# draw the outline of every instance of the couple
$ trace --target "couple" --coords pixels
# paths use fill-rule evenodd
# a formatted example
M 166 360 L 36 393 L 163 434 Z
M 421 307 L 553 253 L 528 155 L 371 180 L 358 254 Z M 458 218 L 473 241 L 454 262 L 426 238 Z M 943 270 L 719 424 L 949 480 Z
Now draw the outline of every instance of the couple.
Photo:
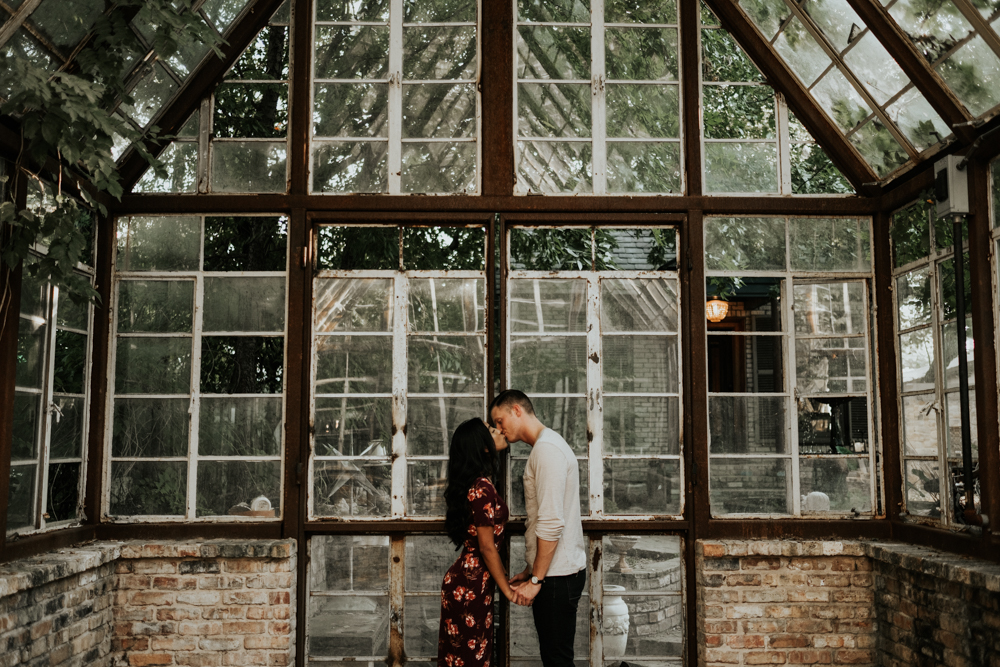
M 531 606 L 539 639 L 540 655 L 544 667 L 572 667 L 577 606 L 586 580 L 586 557 L 579 504 L 579 478 L 576 457 L 563 438 L 540 422 L 527 395 L 514 389 L 500 393 L 489 406 L 492 429 L 476 418 L 460 424 L 453 435 L 449 454 L 446 528 L 453 543 L 464 547 L 459 558 L 446 573 L 442 587 L 438 656 L 438 667 L 489 667 L 493 649 L 493 597 L 496 586 L 513 603 Z M 499 553 L 509 512 L 494 486 L 500 464 L 497 452 L 520 440 L 533 447 L 524 472 L 524 492 L 527 517 L 525 539 L 527 568 L 507 580 Z

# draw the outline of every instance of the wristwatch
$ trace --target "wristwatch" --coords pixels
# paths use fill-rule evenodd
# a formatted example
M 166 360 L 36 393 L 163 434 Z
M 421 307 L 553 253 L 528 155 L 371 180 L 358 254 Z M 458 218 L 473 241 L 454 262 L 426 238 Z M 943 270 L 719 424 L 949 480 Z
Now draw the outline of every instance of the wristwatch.
M 536 576 L 532 575 L 530 578 L 530 582 L 533 584 L 539 585 L 543 583 L 544 583 L 544 578 L 542 579 L 537 578 Z

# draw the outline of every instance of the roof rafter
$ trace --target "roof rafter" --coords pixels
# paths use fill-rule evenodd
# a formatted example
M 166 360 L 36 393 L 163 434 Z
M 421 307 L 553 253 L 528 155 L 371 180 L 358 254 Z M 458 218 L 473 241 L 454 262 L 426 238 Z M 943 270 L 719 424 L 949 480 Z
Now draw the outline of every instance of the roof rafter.
M 836 125 L 816 103 L 806 88 L 763 38 L 735 0 L 705 0 L 719 19 L 722 27 L 728 30 L 762 72 L 770 84 L 784 95 L 799 119 L 827 152 L 830 158 L 859 193 L 871 195 L 876 193 L 870 188 L 880 180 L 874 171 L 844 136 Z
M 199 108 L 202 100 L 209 95 L 222 80 L 226 73 L 263 28 L 284 0 L 256 0 L 225 36 L 228 43 L 219 45 L 224 57 L 211 53 L 192 73 L 178 90 L 173 100 L 155 120 L 164 135 L 176 134 L 193 112 Z M 144 158 L 133 148 L 129 148 L 118 169 L 125 192 L 129 192 L 142 176 L 148 165 Z M 157 157 L 170 143 L 146 140 L 145 146 L 150 153 Z
M 973 119 L 956 97 L 891 17 L 883 6 L 874 0 L 846 0 L 866 24 L 871 32 L 885 48 L 920 92 L 963 143 L 968 143 L 975 139 L 975 131 L 967 124 Z

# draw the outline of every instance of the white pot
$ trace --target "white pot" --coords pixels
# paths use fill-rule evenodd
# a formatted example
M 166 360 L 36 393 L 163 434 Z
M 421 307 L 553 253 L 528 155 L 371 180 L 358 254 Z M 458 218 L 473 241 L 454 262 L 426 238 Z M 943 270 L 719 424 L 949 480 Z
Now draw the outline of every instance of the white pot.
M 603 607 L 602 614 L 603 618 L 602 627 L 603 651 L 605 660 L 624 656 L 628 637 L 629 623 L 629 610 L 621 596 L 625 591 L 624 586 L 612 585 L 605 585 L 604 590 Z

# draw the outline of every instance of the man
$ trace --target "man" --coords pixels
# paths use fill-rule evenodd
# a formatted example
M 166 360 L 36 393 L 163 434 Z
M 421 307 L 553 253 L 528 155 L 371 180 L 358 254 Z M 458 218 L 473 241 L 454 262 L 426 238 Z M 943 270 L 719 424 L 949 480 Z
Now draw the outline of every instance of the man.
M 527 517 L 525 539 L 527 568 L 509 580 L 518 595 L 515 599 L 519 604 L 531 604 L 540 647 L 540 656 L 545 667 L 573 667 L 577 605 L 586 581 L 586 554 L 580 513 L 578 464 L 573 452 L 561 436 L 544 425 L 535 415 L 531 401 L 524 393 L 516 390 L 505 390 L 490 405 L 490 419 L 509 442 L 523 441 L 532 447 L 523 476 Z

